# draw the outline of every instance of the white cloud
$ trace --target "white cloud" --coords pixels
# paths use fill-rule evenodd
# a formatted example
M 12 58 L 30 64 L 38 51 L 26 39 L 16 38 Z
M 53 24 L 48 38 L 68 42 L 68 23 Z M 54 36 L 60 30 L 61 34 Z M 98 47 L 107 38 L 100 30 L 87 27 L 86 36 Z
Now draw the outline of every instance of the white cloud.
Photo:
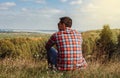
M 88 3 L 88 8 L 94 9 L 98 9 L 100 7 L 95 6 L 94 4 L 90 3 L 89 5 Z
M 0 10 L 6 10 L 17 5 L 16 4 L 15 2 L 6 2 L 4 3 L 0 3 Z
M 69 0 L 59 0 L 62 2 L 67 2 Z
M 70 3 L 70 5 L 78 5 L 82 3 L 82 0 L 72 0 Z
M 23 16 L 27 16 L 33 17 L 36 16 L 34 17 L 39 16 L 44 17 L 42 16 L 47 17 L 56 16 L 60 14 L 64 14 L 65 12 L 61 10 L 53 8 L 49 8 L 45 7 L 45 8 L 36 9 L 24 8 L 21 9 L 21 15 Z
M 22 7 L 21 11 L 25 12 L 29 10 L 27 8 L 23 8 Z
M 100 7 L 93 4 L 94 3 L 89 3 L 88 5 L 81 8 L 81 11 L 84 12 L 94 12 L 98 10 L 96 9 L 100 9 Z
M 41 9 L 40 12 L 45 13 L 51 14 L 55 14 L 62 13 L 62 11 L 58 9 L 50 8 L 43 8 L 45 9 Z
M 33 2 L 37 3 L 42 4 L 46 3 L 46 0 L 22 0 L 20 1 L 29 2 Z
M 36 3 L 46 3 L 46 0 L 36 0 Z

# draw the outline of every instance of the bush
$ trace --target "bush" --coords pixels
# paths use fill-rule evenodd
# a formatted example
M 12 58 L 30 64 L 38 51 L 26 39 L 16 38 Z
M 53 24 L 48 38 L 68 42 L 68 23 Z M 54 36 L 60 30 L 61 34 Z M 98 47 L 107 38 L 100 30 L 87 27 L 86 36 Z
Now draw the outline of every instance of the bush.
M 0 40 L 0 57 L 3 58 L 13 56 L 11 57 L 16 56 L 14 44 L 8 40 Z
M 115 46 L 113 36 L 113 34 L 109 26 L 110 25 L 104 25 L 102 30 L 100 34 L 100 38 L 96 41 L 97 51 L 99 51 L 95 54 L 98 54 L 95 56 L 99 59 L 100 59 L 105 62 L 106 61 L 110 60 L 112 58 L 113 54 L 115 51 Z
M 33 38 L 11 38 L 9 39 L 1 39 L 0 42 L 0 57 L 3 58 L 7 57 L 18 58 L 32 58 L 30 57 L 37 59 L 44 59 L 46 56 L 46 51 L 44 45 L 45 47 L 45 40 L 40 40 L 42 39 L 37 38 L 37 40 Z

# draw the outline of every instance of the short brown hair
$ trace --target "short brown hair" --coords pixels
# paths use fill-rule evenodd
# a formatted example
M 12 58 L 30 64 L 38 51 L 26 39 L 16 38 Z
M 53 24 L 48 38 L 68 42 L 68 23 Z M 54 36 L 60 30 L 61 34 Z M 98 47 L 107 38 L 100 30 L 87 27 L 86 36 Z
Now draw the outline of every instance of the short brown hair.
M 68 27 L 71 27 L 72 25 L 72 19 L 69 17 L 61 17 L 60 20 L 60 22 L 65 24 L 67 28 Z

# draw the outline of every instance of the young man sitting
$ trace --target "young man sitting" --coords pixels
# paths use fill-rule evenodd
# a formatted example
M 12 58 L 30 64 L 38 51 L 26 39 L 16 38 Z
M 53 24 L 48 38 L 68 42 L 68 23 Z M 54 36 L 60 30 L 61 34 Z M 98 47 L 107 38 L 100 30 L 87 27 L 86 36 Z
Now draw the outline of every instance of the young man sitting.
M 80 33 L 75 30 L 71 29 L 72 23 L 72 19 L 69 17 L 61 17 L 59 23 L 58 22 L 58 27 L 59 31 L 53 34 L 50 38 L 46 44 L 45 49 L 46 47 L 48 59 L 48 65 L 52 67 L 53 66 L 54 66 L 59 70 L 74 70 L 79 69 L 86 68 L 87 64 L 84 58 L 83 59 L 82 50 L 82 38 Z M 56 49 L 52 47 L 55 44 L 57 48 L 58 49 Z

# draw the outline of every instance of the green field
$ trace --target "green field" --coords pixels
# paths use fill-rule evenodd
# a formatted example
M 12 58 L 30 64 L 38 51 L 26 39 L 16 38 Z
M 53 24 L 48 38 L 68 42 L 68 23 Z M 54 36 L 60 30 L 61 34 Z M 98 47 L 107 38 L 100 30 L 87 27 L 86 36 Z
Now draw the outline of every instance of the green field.
M 46 51 L 44 47 L 46 42 L 50 36 L 49 34 L 31 33 L 0 33 L 0 78 L 120 78 L 120 62 L 117 57 L 108 61 L 104 63 L 100 61 L 101 59 L 94 60 L 96 59 L 95 53 L 93 51 L 93 47 L 92 47 L 95 42 L 95 40 L 99 38 L 99 34 L 101 33 L 101 30 L 96 30 L 98 31 L 90 31 L 84 32 L 82 33 L 83 39 L 83 51 L 84 57 L 85 57 L 88 64 L 88 66 L 85 70 L 67 71 L 53 71 L 48 69 L 47 66 L 46 55 Z M 114 40 L 117 41 L 117 37 L 119 34 L 120 30 L 119 29 L 117 30 L 113 30 L 111 31 L 115 34 L 114 36 Z M 118 51 L 120 50 L 115 50 Z

